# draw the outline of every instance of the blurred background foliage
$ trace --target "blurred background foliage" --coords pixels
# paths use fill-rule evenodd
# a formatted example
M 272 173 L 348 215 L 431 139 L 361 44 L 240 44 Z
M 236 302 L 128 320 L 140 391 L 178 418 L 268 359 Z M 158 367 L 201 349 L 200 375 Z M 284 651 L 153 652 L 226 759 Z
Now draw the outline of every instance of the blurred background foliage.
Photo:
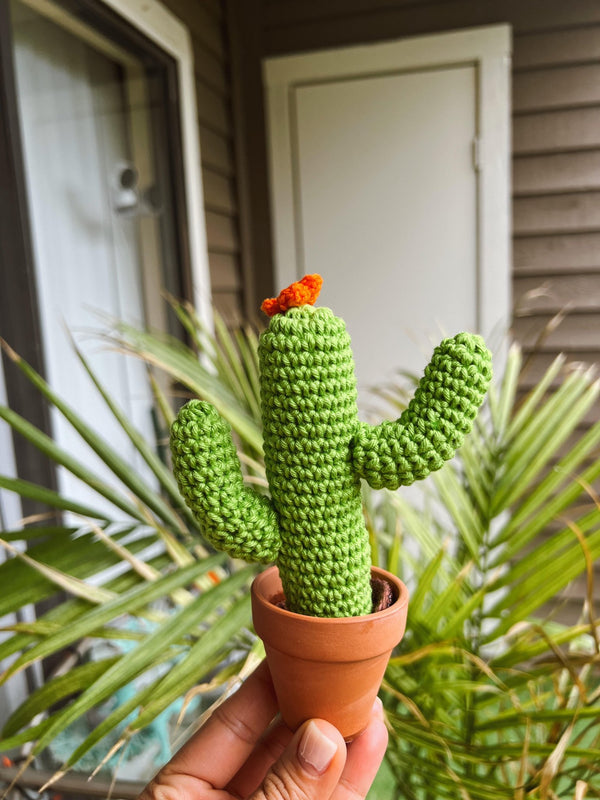
M 387 758 L 370 798 L 402 797 L 411 800 L 600 797 L 600 637 L 595 612 L 594 563 L 600 553 L 600 501 L 593 487 L 600 475 L 600 422 L 582 431 L 580 425 L 600 391 L 590 372 L 567 368 L 558 358 L 531 392 L 519 398 L 520 350 L 512 346 L 473 432 L 455 459 L 418 487 L 396 493 L 364 491 L 365 514 L 374 560 L 404 578 L 411 593 L 407 632 L 388 668 L 382 692 L 391 736 Z M 217 315 L 214 333 L 203 329 L 190 307 L 172 303 L 191 345 L 117 322 L 105 338 L 107 345 L 147 363 L 160 433 L 158 444 L 144 440 L 98 381 L 87 358 L 78 350 L 81 365 L 148 467 L 145 477 L 135 472 L 93 424 L 58 395 L 6 345 L 6 353 L 110 469 L 114 480 L 104 480 L 12 410 L 0 406 L 0 418 L 60 467 L 69 470 L 103 499 L 97 508 L 57 492 L 8 476 L 0 476 L 0 487 L 47 506 L 50 513 L 0 535 L 8 560 L 0 566 L 0 617 L 53 597 L 53 605 L 34 619 L 7 624 L 0 647 L 1 683 L 52 656 L 59 666 L 3 724 L 0 751 L 17 754 L 23 767 L 46 763 L 50 752 L 58 775 L 71 768 L 106 771 L 154 730 L 161 738 L 158 763 L 192 731 L 217 699 L 255 666 L 263 648 L 252 632 L 248 589 L 256 570 L 212 551 L 180 497 L 168 464 L 167 432 L 177 405 L 192 396 L 211 401 L 232 426 L 247 481 L 266 489 L 262 451 L 256 332 L 247 326 L 231 332 Z M 561 622 L 559 597 L 575 579 L 586 582 L 586 598 L 577 621 Z M 406 380 L 379 392 L 393 417 L 403 409 Z M 70 653 L 75 646 L 85 654 L 73 663 Z

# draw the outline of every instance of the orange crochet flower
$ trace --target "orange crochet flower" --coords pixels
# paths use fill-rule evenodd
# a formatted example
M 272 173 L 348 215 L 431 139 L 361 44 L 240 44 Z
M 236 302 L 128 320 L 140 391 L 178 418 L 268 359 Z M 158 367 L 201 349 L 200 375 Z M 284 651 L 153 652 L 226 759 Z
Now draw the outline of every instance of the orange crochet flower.
M 293 283 L 288 287 L 280 292 L 279 297 L 265 299 L 261 305 L 261 309 L 267 316 L 271 317 L 278 313 L 282 313 L 293 307 L 298 307 L 304 305 L 312 305 L 316 300 L 322 287 L 323 279 L 319 274 L 312 274 L 304 277 L 299 281 Z

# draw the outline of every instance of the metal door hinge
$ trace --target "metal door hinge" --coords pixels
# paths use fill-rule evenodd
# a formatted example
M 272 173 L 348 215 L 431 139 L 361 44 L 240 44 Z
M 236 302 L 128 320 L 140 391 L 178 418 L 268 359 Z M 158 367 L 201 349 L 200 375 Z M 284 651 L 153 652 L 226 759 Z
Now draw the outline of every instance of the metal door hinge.
M 476 172 L 480 171 L 482 167 L 482 163 L 481 159 L 482 155 L 482 143 L 480 137 L 474 137 L 472 141 L 472 159 L 473 167 Z

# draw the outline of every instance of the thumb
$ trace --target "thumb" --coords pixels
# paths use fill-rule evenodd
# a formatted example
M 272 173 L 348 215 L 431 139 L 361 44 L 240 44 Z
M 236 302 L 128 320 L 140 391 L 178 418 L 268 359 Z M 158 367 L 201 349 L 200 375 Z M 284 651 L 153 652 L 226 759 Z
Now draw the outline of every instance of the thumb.
M 346 761 L 346 746 L 342 736 L 334 726 L 323 720 L 310 720 L 302 725 L 296 733 L 279 759 L 270 767 L 260 787 L 248 800 L 328 800 L 336 788 Z

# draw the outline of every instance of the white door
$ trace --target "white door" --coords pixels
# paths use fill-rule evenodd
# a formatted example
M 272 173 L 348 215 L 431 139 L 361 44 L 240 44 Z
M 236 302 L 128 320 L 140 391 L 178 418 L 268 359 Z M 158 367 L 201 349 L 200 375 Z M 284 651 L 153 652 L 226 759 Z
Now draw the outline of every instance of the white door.
M 102 328 L 101 314 L 143 325 L 146 320 L 143 299 L 143 272 L 138 243 L 138 216 L 120 211 L 117 194 L 118 171 L 131 162 L 131 152 L 118 65 L 67 30 L 22 5 L 14 27 L 15 64 L 31 218 L 41 327 L 48 378 L 53 388 L 127 455 L 133 458 L 133 449 L 83 372 L 66 333 L 68 329 L 80 340 L 82 331 Z M 94 367 L 105 385 L 136 425 L 151 440 L 153 434 L 150 413 L 152 400 L 142 364 L 110 354 L 95 343 Z M 90 461 L 99 472 L 104 473 L 103 465 L 88 452 L 78 436 L 58 413 L 53 418 L 53 436 L 63 448 Z M 59 476 L 61 489 L 69 496 L 81 497 L 87 490 L 62 470 Z
M 307 272 L 319 272 L 325 277 L 321 301 L 345 319 L 353 341 L 361 405 L 367 405 L 366 388 L 392 379 L 398 368 L 421 372 L 432 346 L 443 336 L 474 329 L 492 338 L 494 326 L 501 330 L 509 318 L 508 135 L 509 109 L 509 38 L 506 26 L 360 47 L 272 59 L 264 64 L 268 103 L 277 282 L 281 288 Z

